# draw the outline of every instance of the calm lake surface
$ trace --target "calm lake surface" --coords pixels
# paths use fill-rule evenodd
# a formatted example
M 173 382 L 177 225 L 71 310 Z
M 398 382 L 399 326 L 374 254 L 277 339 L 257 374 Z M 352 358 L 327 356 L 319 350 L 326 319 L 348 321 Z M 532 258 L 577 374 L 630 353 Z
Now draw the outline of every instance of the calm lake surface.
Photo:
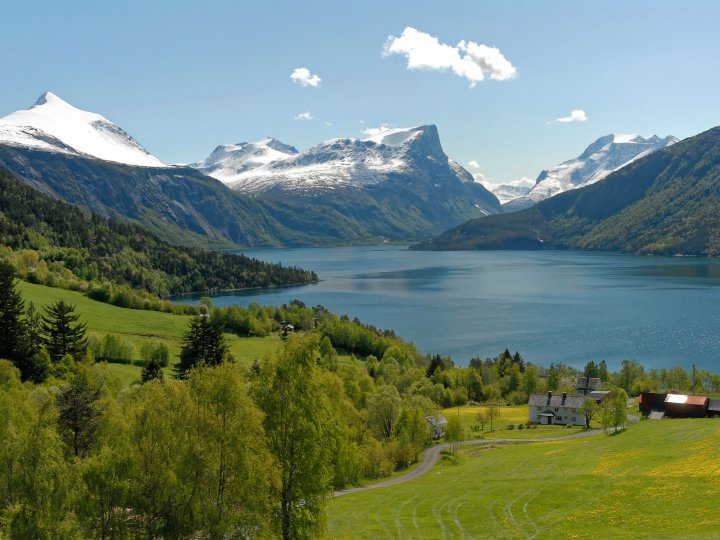
M 267 249 L 242 251 L 259 259 L 315 270 L 322 280 L 318 285 L 223 294 L 213 298 L 215 305 L 260 303 L 279 305 L 297 298 L 310 306 L 320 304 L 338 314 L 346 314 L 379 327 L 394 329 L 399 336 L 414 342 L 420 351 L 450 355 L 458 365 L 466 365 L 472 356 L 492 357 L 506 348 L 520 351 L 526 360 L 545 365 L 558 361 L 581 368 L 589 360 L 606 360 L 611 368 L 617 368 L 623 359 L 634 359 L 649 367 L 692 366 L 720 372 L 720 261 L 710 259 L 659 257 L 571 252 L 411 252 L 396 246 L 392 247 Z

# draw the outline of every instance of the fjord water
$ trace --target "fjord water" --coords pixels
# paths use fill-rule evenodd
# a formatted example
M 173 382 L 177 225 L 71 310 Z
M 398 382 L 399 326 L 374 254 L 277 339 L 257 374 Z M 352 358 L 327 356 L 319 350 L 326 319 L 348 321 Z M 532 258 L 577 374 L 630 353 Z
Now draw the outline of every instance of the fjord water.
M 393 329 L 400 336 L 415 343 L 420 351 L 450 355 L 458 365 L 466 365 L 470 358 L 494 356 L 506 348 L 520 351 L 526 360 L 545 365 L 555 361 L 581 367 L 589 360 L 606 360 L 611 368 L 617 368 L 623 359 L 635 359 L 647 367 L 692 366 L 714 370 L 720 369 L 720 261 L 712 259 L 644 256 L 556 251 L 412 252 L 402 247 L 375 247 L 272 249 L 243 250 L 249 257 L 316 270 L 322 281 L 309 286 L 224 293 L 213 298 L 215 305 L 260 303 L 277 305 L 298 299 L 310 306 L 320 304 L 332 311 L 383 328 Z

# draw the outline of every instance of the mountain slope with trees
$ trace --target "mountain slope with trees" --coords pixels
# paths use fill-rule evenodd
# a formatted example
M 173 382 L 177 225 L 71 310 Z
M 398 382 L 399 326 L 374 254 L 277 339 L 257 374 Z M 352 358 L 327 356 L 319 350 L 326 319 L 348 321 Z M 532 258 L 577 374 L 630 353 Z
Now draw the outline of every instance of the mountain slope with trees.
M 477 219 L 445 232 L 436 238 L 416 245 L 413 249 L 444 250 L 500 249 L 582 249 L 654 254 L 720 255 L 720 126 L 645 157 L 610 175 L 604 180 L 593 185 L 561 194 L 520 212 Z
M 39 193 L 0 169 L 0 249 L 15 264 L 18 274 L 31 281 L 53 284 L 63 284 L 82 290 L 90 290 L 96 299 L 108 301 L 111 287 L 115 285 L 131 287 L 158 296 L 205 290 L 276 286 L 317 281 L 317 276 L 312 272 L 259 261 L 244 256 L 175 246 L 161 240 L 139 226 L 94 215 L 88 216 L 76 207 Z

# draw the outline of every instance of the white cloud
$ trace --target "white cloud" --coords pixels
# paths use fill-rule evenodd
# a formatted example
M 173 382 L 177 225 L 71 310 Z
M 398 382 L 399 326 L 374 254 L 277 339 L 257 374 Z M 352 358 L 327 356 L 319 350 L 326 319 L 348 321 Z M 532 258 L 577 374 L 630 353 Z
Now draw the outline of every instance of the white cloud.
M 300 67 L 302 68 L 297 68 L 291 73 L 290 77 L 293 82 L 303 87 L 318 87 L 322 80 L 317 74 L 312 74 L 306 67 Z
M 330 122 L 326 121 L 324 123 L 325 126 L 331 127 L 334 125 Z
M 479 163 L 475 160 L 472 160 L 468 162 L 469 167 L 473 168 L 474 169 L 479 169 L 480 167 Z
M 312 120 L 313 118 L 312 114 L 310 111 L 306 111 L 295 116 L 294 119 L 297 120 Z
M 576 109 L 578 110 L 573 110 L 569 116 L 562 117 L 555 120 L 555 122 L 563 123 L 578 122 L 583 122 L 588 120 L 588 117 L 585 111 L 580 109 Z
M 498 48 L 472 42 L 460 41 L 457 46 L 448 45 L 440 42 L 437 37 L 410 27 L 406 27 L 400 37 L 390 36 L 384 45 L 383 56 L 389 56 L 393 54 L 404 55 L 407 59 L 407 68 L 411 70 L 451 70 L 457 75 L 465 78 L 470 81 L 471 87 L 488 77 L 494 80 L 507 80 L 516 76 L 517 70 L 503 55 Z
M 383 123 L 379 127 L 375 128 L 367 128 L 362 131 L 365 135 L 369 136 L 373 136 L 388 130 L 390 127 L 389 125 Z

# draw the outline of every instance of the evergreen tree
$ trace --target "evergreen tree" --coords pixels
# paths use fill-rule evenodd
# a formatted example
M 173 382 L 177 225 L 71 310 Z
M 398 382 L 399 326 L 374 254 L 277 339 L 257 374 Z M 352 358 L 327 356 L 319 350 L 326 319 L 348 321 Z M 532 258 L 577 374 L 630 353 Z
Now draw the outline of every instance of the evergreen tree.
M 221 317 L 212 317 L 206 313 L 191 318 L 188 329 L 184 336 L 180 356 L 180 362 L 176 368 L 176 377 L 183 378 L 190 369 L 199 366 L 214 366 L 219 365 L 226 361 L 233 361 L 228 352 L 228 348 L 223 335 L 224 326 Z
M 16 363 L 24 355 L 25 327 L 22 317 L 24 309 L 24 302 L 20 294 L 15 287 L 13 266 L 5 260 L 0 260 L 0 359 L 7 359 Z
M 56 398 L 59 415 L 58 422 L 65 437 L 75 456 L 85 456 L 95 442 L 95 436 L 99 426 L 100 414 L 96 404 L 100 398 L 101 392 L 90 380 L 87 373 L 81 370 L 72 378 L 71 382 L 62 387 Z
M 518 365 L 521 373 L 524 373 L 526 368 L 526 364 L 521 354 L 517 351 L 516 351 L 513 356 L 513 363 L 514 363 Z
M 152 358 L 148 360 L 143 368 L 141 375 L 141 381 L 143 384 L 152 380 L 156 379 L 163 380 L 163 373 L 159 360 Z
M 80 316 L 75 310 L 75 306 L 67 303 L 62 299 L 46 308 L 46 316 L 42 317 L 42 328 L 45 346 L 53 362 L 57 362 L 68 353 L 76 359 L 83 357 L 87 348 L 86 329 L 86 323 L 77 323 Z

